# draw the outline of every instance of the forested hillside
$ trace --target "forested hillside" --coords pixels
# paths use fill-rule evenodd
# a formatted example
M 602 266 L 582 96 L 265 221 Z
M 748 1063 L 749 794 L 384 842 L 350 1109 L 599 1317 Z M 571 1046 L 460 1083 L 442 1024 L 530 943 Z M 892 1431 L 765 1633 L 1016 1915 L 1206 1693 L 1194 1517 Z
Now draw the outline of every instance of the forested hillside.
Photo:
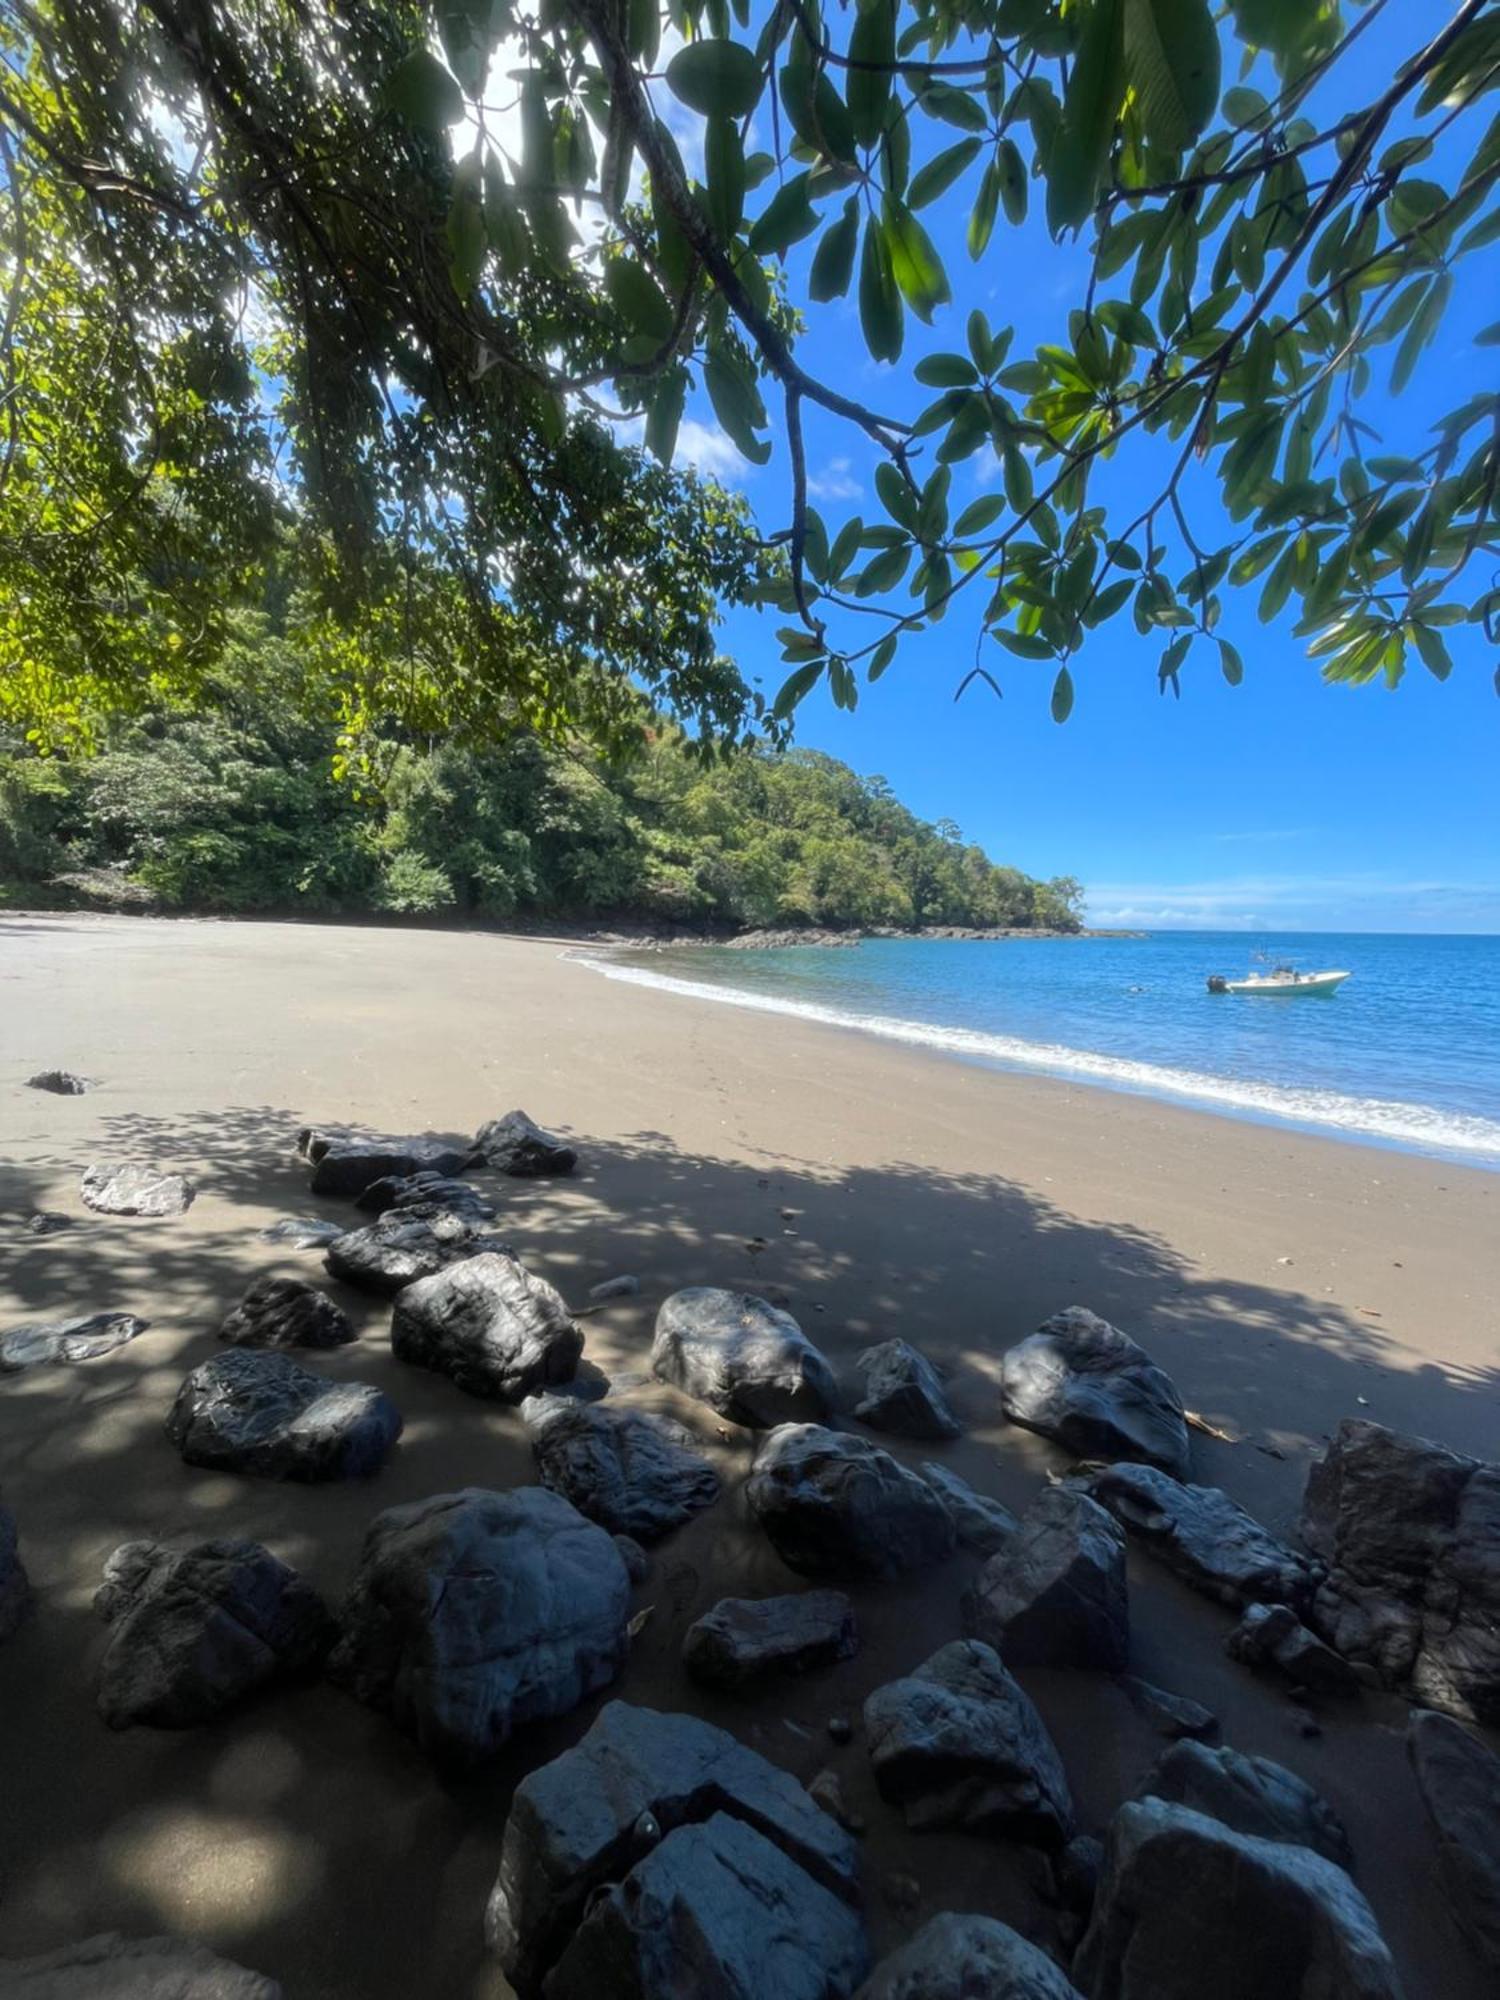
M 495 745 L 436 739 L 362 742 L 356 778 L 335 779 L 335 762 L 350 753 L 335 713 L 318 713 L 317 678 L 260 617 L 246 620 L 209 705 L 193 713 L 167 706 L 112 722 L 95 757 L 37 757 L 16 740 L 0 741 L 0 899 L 15 905 L 131 898 L 170 910 L 626 919 L 686 927 L 935 925 L 1076 927 L 1076 883 L 1042 883 L 993 862 L 949 824 L 925 825 L 893 797 L 888 786 L 818 753 L 754 750 L 718 763 L 689 757 L 671 724 L 648 732 L 638 755 L 616 764 L 524 734 Z

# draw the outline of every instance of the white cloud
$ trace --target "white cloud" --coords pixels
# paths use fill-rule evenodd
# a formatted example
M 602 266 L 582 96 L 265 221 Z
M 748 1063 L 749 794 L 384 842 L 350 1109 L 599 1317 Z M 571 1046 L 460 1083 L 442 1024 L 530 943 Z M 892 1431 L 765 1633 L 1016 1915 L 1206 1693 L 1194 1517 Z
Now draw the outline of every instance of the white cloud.
M 690 467 L 715 479 L 739 481 L 750 475 L 753 468 L 737 449 L 726 433 L 717 425 L 708 425 L 687 417 L 680 425 L 673 464 Z
M 854 500 L 864 492 L 861 482 L 853 473 L 850 458 L 842 456 L 831 459 L 819 471 L 809 474 L 807 485 L 808 493 L 815 498 L 831 500 Z
M 1090 885 L 1087 901 L 1089 923 L 1104 928 L 1223 930 L 1492 930 L 1500 919 L 1500 897 L 1487 887 L 1428 880 L 1399 880 L 1370 873 L 1319 876 L 1244 876 L 1182 884 L 1102 882 Z

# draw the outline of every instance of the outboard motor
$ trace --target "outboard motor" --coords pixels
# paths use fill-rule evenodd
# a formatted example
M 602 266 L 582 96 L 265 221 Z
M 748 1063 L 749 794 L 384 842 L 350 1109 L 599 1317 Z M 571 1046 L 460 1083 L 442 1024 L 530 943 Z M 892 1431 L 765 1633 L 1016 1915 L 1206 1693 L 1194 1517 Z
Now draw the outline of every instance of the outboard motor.
M 1225 993 L 1228 989 L 1228 982 L 1222 975 L 1210 975 L 1207 980 L 1207 988 L 1210 993 Z

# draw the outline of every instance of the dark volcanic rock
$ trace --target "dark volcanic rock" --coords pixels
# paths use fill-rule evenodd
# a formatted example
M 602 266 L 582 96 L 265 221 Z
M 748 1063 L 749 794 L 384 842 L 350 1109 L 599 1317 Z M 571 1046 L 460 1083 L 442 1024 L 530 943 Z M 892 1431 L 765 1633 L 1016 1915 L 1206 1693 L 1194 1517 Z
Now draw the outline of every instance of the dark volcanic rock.
M 1206 1993 L 1234 2000 L 1402 2000 L 1395 1968 L 1367 1904 L 1346 1873 L 1309 1849 L 1246 1836 L 1184 1806 L 1149 1799 L 1123 1805 L 1112 1824 L 1093 1918 L 1073 1964 L 1074 1981 L 1089 2000 L 1203 2000 Z
M 629 1535 L 615 1533 L 612 1538 L 624 1562 L 632 1585 L 638 1585 L 644 1581 L 650 1572 L 650 1558 L 642 1545 Z
M 1087 1480 L 1087 1490 L 1152 1554 L 1196 1589 L 1236 1609 L 1252 1601 L 1305 1605 L 1318 1578 L 1305 1558 L 1282 1545 L 1221 1489 L 1182 1483 L 1151 1466 L 1116 1463 Z
M 489 1167 L 513 1177 L 534 1178 L 572 1173 L 577 1163 L 577 1151 L 541 1128 L 524 1111 L 516 1110 L 481 1126 L 475 1137 L 475 1149 Z
M 30 1587 L 26 1571 L 19 1555 L 17 1530 L 14 1516 L 9 1508 L 0 1503 L 0 1640 L 7 1638 L 19 1625 L 30 1601 Z
M 354 1198 L 378 1180 L 427 1172 L 443 1176 L 457 1175 L 474 1162 L 474 1149 L 430 1137 L 358 1137 L 306 1128 L 298 1134 L 297 1151 L 314 1166 L 310 1186 L 314 1194 Z
M 65 1214 L 53 1211 L 37 1211 L 30 1215 L 25 1225 L 27 1232 L 34 1237 L 46 1237 L 62 1233 L 73 1226 L 73 1219 Z
M 936 1462 L 923 1462 L 918 1468 L 920 1475 L 945 1503 L 953 1520 L 959 1545 L 982 1555 L 993 1555 L 1010 1540 L 1018 1525 L 1015 1515 L 999 1501 L 980 1493 L 950 1469 Z
M 718 1474 L 693 1448 L 697 1440 L 682 1426 L 655 1414 L 606 1402 L 584 1404 L 570 1397 L 539 1396 L 526 1399 L 521 1412 L 531 1438 L 541 1484 L 569 1499 L 585 1516 L 616 1533 L 628 1534 L 643 1542 L 654 1542 L 714 1502 L 719 1492 Z
M 129 1343 L 149 1328 L 149 1321 L 131 1314 L 103 1312 L 64 1321 L 21 1326 L 0 1334 L 0 1374 L 18 1372 L 40 1365 L 74 1364 L 99 1358 Z
M 724 1598 L 687 1630 L 682 1649 L 683 1664 L 694 1678 L 708 1685 L 736 1691 L 755 1686 L 775 1672 L 801 1673 L 854 1655 L 859 1645 L 853 1605 L 845 1594 L 831 1589 L 759 1599 Z
M 1045 1489 L 1020 1522 L 1014 1536 L 983 1568 L 963 1604 L 965 1629 L 995 1648 L 1010 1664 L 1122 1670 L 1129 1659 L 1129 1618 L 1124 1535 L 1110 1515 L 1076 1487 L 1055 1485 Z
M 930 1919 L 917 1934 L 881 1961 L 855 2000 L 1082 2000 L 1064 1972 L 1040 1950 L 1002 1922 L 986 1916 L 945 1913 Z
M 776 1996 L 776 2000 L 822 2000 L 850 1993 L 869 1967 L 869 1952 L 863 1923 L 855 1911 L 815 1880 L 760 1833 L 730 1813 L 718 1813 L 704 1823 L 672 1830 L 619 1882 L 598 1893 L 546 1982 L 548 2000 L 677 2000 L 681 1995 Z
M 327 1294 L 303 1280 L 267 1275 L 254 1281 L 220 1326 L 219 1338 L 236 1346 L 330 1348 L 352 1342 L 358 1336 L 346 1314 Z
M 473 1488 L 390 1509 L 371 1524 L 341 1617 L 342 1635 L 329 1663 L 330 1675 L 380 1711 L 435 1757 L 470 1764 L 496 1753 L 517 1726 L 568 1712 L 616 1676 L 625 1659 L 631 1583 L 614 1540 L 559 1496 L 531 1486 L 502 1493 Z
M 283 1988 L 276 1982 L 216 1956 L 201 1945 L 168 1937 L 130 1938 L 107 1932 L 34 1958 L 0 1961 L 0 1990 L 8 2000 L 282 2000 Z
M 821 1419 L 831 1413 L 836 1403 L 836 1385 L 830 1366 L 789 1314 L 754 1295 L 710 1287 L 692 1287 L 670 1295 L 658 1310 L 651 1361 L 656 1376 L 711 1406 L 728 1420 L 757 1428 Z
M 288 1217 L 280 1219 L 259 1232 L 259 1241 L 273 1245 L 301 1249 L 326 1247 L 330 1242 L 347 1233 L 343 1223 L 327 1221 L 320 1218 Z
M 1072 1833 L 1072 1801 L 1059 1756 L 1033 1704 L 989 1646 L 970 1639 L 944 1645 L 909 1676 L 876 1689 L 865 1702 L 863 1725 L 880 1794 L 903 1808 L 908 1826 L 917 1829 L 951 1826 L 1017 1837 L 1050 1847 L 1061 1846 Z
M 1298 1775 L 1269 1759 L 1184 1740 L 1167 1751 L 1137 1790 L 1137 1797 L 1157 1797 L 1207 1815 L 1244 1834 L 1309 1847 L 1346 1870 L 1352 1868 L 1352 1853 L 1344 1824 L 1323 1798 Z
M 1224 1642 L 1230 1656 L 1259 1671 L 1279 1673 L 1293 1685 L 1314 1692 L 1338 1696 L 1357 1694 L 1362 1683 L 1350 1664 L 1301 1623 L 1293 1609 L 1286 1605 L 1252 1604 Z
M 112 1628 L 100 1671 L 99 1707 L 104 1720 L 117 1729 L 140 1723 L 178 1729 L 209 1721 L 253 1691 L 272 1682 L 305 1676 L 317 1670 L 334 1639 L 333 1621 L 319 1596 L 290 1568 L 254 1541 L 214 1540 L 182 1552 L 148 1540 L 125 1544 L 109 1558 L 94 1607 Z
M 166 1422 L 167 1433 L 187 1463 L 274 1479 L 312 1482 L 373 1476 L 379 1470 L 402 1428 L 401 1414 L 384 1394 L 369 1384 L 328 1381 L 276 1351 L 233 1348 L 200 1365 L 183 1381 Z
M 583 1337 L 556 1288 L 532 1274 L 511 1255 L 488 1251 L 458 1261 L 405 1287 L 396 1301 L 391 1330 L 392 1351 L 400 1360 L 445 1374 L 470 1395 L 516 1403 L 542 1388 L 571 1380 L 583 1349 Z
M 936 1372 L 925 1357 L 903 1340 L 892 1339 L 862 1351 L 855 1362 L 864 1379 L 864 1396 L 855 1409 L 856 1418 L 879 1431 L 924 1440 L 952 1439 L 962 1430 L 951 1410 Z
M 948 1510 L 932 1488 L 867 1439 L 833 1432 L 817 1424 L 786 1424 L 772 1431 L 761 1446 L 745 1489 L 749 1508 L 788 1567 L 812 1576 L 848 1574 L 885 1580 L 941 1560 L 953 1551 L 954 1527 Z
M 186 1178 L 137 1163 L 95 1164 L 85 1168 L 79 1186 L 84 1205 L 100 1213 L 129 1216 L 169 1217 L 184 1213 L 194 1200 L 195 1188 Z
M 332 1275 L 348 1282 L 389 1296 L 414 1282 L 431 1276 L 455 1262 L 489 1251 L 509 1255 L 508 1248 L 498 1238 L 485 1234 L 466 1218 L 451 1211 L 392 1211 L 366 1227 L 341 1234 L 326 1246 L 325 1265 Z
M 1189 1738 L 1206 1742 L 1217 1736 L 1220 1728 L 1218 1717 L 1200 1703 L 1158 1687 L 1130 1674 L 1117 1676 L 1117 1683 L 1136 1709 L 1160 1735 L 1176 1739 Z
M 1084 1307 L 1072 1307 L 1052 1317 L 1037 1332 L 1004 1354 L 1000 1403 L 1009 1420 L 1052 1437 L 1078 1456 L 1152 1463 L 1177 1477 L 1186 1479 L 1190 1465 L 1189 1439 L 1181 1401 L 1172 1382 L 1135 1341 Z
M 1404 1686 L 1423 1704 L 1483 1722 L 1500 1722 L 1500 1465 L 1476 1461 L 1364 1420 L 1346 1420 L 1309 1476 L 1302 1518 L 1303 1537 L 1331 1570 L 1314 1600 L 1309 1621 L 1341 1654 L 1374 1669 L 1385 1685 Z
M 809 1878 L 850 1906 L 858 1905 L 857 1852 L 852 1838 L 814 1803 L 800 1783 L 725 1732 L 696 1718 L 611 1701 L 575 1747 L 530 1773 L 516 1788 L 503 1840 L 500 1867 L 486 1918 L 486 1939 L 523 2000 L 538 1992 L 545 1972 L 565 1947 L 593 1893 L 608 1883 L 628 1883 L 633 1869 L 665 1834 L 725 1815 L 753 1829 Z M 689 1981 L 676 1992 L 704 1996 L 726 1989 Z M 757 1988 L 728 1988 L 772 1998 L 778 1991 L 774 1978 Z M 599 2000 L 632 1990 L 605 1982 L 593 1989 Z
M 82 1095 L 94 1088 L 94 1079 L 59 1069 L 52 1069 L 38 1072 L 26 1080 L 26 1087 L 60 1095 Z
M 424 1214 L 439 1210 L 460 1214 L 472 1222 L 490 1221 L 495 1217 L 495 1208 L 470 1181 L 424 1171 L 408 1175 L 387 1176 L 372 1183 L 356 1197 L 356 1207 L 379 1216 L 392 1210 Z
M 1441 1879 L 1458 1923 L 1469 1937 L 1482 1962 L 1492 1973 L 1500 1972 L 1500 1756 L 1450 1718 L 1432 1711 L 1413 1711 L 1408 1723 L 1408 1750 L 1437 1845 Z

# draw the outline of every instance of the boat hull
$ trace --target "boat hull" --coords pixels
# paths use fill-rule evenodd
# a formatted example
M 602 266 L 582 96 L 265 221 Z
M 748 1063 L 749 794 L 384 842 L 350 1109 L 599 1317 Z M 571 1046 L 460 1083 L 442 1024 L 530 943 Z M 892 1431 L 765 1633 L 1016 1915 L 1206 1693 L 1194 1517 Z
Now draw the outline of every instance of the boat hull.
M 1265 997 L 1326 996 L 1335 992 L 1351 976 L 1347 970 L 1332 970 L 1324 972 L 1299 976 L 1294 979 L 1226 981 L 1224 990 L 1231 994 Z

